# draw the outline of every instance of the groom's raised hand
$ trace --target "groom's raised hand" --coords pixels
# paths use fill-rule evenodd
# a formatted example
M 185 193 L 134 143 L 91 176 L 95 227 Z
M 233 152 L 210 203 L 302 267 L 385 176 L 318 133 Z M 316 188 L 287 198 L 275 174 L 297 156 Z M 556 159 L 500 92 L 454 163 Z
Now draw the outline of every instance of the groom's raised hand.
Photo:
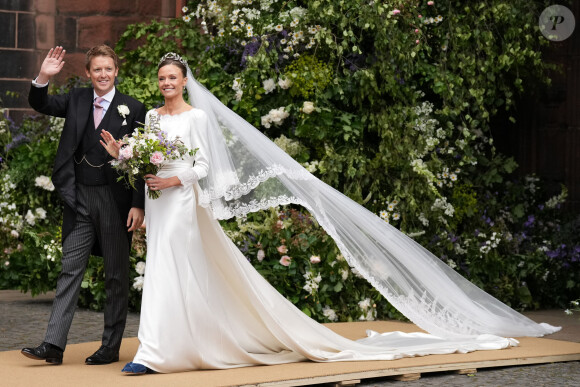
M 62 69 L 65 63 L 63 60 L 66 52 L 62 46 L 57 46 L 49 51 L 41 66 L 39 74 L 35 81 L 39 84 L 44 84 L 48 82 L 51 77 L 59 73 Z

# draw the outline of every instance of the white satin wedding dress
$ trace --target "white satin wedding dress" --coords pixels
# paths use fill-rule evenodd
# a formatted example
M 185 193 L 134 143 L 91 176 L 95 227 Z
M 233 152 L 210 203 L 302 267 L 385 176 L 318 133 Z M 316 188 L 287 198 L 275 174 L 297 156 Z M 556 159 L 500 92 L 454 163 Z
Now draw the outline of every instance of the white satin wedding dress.
M 145 365 L 155 371 L 165 373 L 204 369 L 221 369 L 257 365 L 277 364 L 309 360 L 321 362 L 365 360 L 389 360 L 405 357 L 504 348 L 518 344 L 515 340 L 488 334 L 457 338 L 443 338 L 429 334 L 396 332 L 384 333 L 369 332 L 369 337 L 355 341 L 344 338 L 306 316 L 266 281 L 253 267 L 223 231 L 209 209 L 199 206 L 197 196 L 199 189 L 196 178 L 204 179 L 209 167 L 206 155 L 207 116 L 202 110 L 194 109 L 174 116 L 164 115 L 160 117 L 161 128 L 172 137 L 179 136 L 187 146 L 199 148 L 193 169 L 191 160 L 167 162 L 158 175 L 164 177 L 179 176 L 184 185 L 163 190 L 161 197 L 155 200 L 146 198 L 147 255 L 139 334 L 140 345 L 133 362 Z M 148 118 L 157 112 L 149 111 Z

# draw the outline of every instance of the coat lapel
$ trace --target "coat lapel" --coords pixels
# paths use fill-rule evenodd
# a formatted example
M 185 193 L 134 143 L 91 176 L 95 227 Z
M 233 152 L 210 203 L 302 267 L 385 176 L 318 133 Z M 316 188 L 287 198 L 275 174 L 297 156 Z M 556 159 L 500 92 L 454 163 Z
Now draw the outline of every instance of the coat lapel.
M 90 116 L 92 107 L 93 99 L 93 88 L 87 90 L 87 92 L 81 94 L 78 101 L 77 105 L 76 124 L 76 144 L 79 144 L 83 137 L 84 131 L 87 125 L 88 120 Z
M 119 139 L 119 135 L 124 119 L 118 112 L 118 106 L 123 104 L 123 96 L 117 89 L 107 112 L 108 117 L 106 122 L 107 126 L 105 129 L 111 133 L 115 139 Z

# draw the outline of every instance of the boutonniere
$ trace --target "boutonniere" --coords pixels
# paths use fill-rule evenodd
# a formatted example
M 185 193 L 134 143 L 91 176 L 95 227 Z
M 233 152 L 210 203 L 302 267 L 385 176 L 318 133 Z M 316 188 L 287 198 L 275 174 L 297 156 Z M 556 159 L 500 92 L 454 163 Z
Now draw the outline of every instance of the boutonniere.
M 126 117 L 130 112 L 130 111 L 127 105 L 123 104 L 122 105 L 118 105 L 117 108 L 119 114 L 124 120 L 122 124 L 122 126 L 128 125 L 127 124 Z

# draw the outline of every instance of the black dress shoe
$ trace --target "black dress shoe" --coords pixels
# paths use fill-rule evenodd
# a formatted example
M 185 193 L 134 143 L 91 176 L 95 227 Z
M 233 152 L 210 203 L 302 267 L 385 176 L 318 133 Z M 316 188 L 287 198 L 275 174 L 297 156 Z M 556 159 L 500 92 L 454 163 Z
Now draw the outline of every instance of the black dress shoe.
M 63 350 L 56 346 L 47 342 L 43 342 L 42 344 L 37 347 L 33 348 L 23 348 L 21 351 L 22 354 L 27 357 L 36 360 L 44 360 L 48 363 L 57 365 L 62 364 L 63 356 Z
M 86 359 L 85 363 L 91 365 L 99 365 L 108 364 L 119 361 L 119 352 L 116 350 L 103 345 L 95 352 L 95 353 L 87 358 Z

